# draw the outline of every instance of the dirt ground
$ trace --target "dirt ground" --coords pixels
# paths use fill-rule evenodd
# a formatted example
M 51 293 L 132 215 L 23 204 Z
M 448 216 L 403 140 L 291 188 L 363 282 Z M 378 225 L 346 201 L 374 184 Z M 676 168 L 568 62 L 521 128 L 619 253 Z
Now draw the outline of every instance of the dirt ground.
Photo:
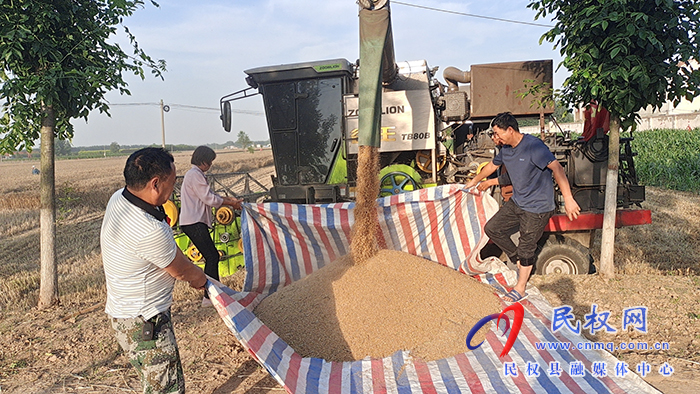
M 61 305 L 44 311 L 37 311 L 39 255 L 38 177 L 31 175 L 31 166 L 37 162 L 0 162 L 0 248 L 3 252 L 3 268 L 0 272 L 0 393 L 140 393 L 137 374 L 119 349 L 103 310 L 105 291 L 99 248 L 99 228 L 106 199 L 121 185 L 121 172 L 125 157 L 57 162 L 58 213 L 57 248 Z M 648 333 L 597 334 L 590 339 L 618 344 L 631 341 L 668 342 L 670 349 L 663 351 L 614 351 L 615 355 L 633 367 L 643 360 L 652 365 L 652 372 L 644 379 L 665 393 L 695 393 L 700 382 L 700 263 L 700 219 L 697 214 L 700 198 L 697 194 L 647 188 L 647 201 L 643 206 L 652 210 L 653 224 L 616 230 L 616 279 L 605 280 L 596 275 L 532 277 L 531 281 L 554 306 L 570 305 L 579 321 L 591 312 L 591 304 L 597 304 L 598 312 L 611 311 L 609 324 L 620 329 L 623 309 L 638 306 L 648 307 Z M 192 393 L 274 393 L 285 391 L 241 347 L 213 309 L 200 307 L 201 295 L 179 282 L 175 290 L 173 317 L 188 389 Z M 272 168 L 268 152 L 256 152 L 261 169 L 248 168 L 242 163 L 251 157 L 221 153 L 212 171 L 233 171 L 244 168 L 258 174 L 255 178 L 268 183 Z M 234 289 L 242 285 L 243 272 L 221 280 Z M 665 377 L 653 371 L 666 362 L 674 368 L 673 376 Z M 188 169 L 187 155 L 175 156 L 179 175 Z M 593 255 L 598 259 L 600 239 L 593 246 Z

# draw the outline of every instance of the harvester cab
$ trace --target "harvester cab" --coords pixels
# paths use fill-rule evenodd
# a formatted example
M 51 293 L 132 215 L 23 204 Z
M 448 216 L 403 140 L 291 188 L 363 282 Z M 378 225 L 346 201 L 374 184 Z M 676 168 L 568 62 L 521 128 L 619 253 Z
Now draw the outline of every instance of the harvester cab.
M 276 172 L 270 192 L 272 200 L 279 201 L 312 203 L 319 202 L 335 202 L 347 196 L 342 180 L 343 175 L 333 174 L 341 169 L 344 149 L 343 97 L 353 90 L 355 67 L 343 58 L 334 60 L 257 68 L 246 71 L 248 83 L 262 93 Z

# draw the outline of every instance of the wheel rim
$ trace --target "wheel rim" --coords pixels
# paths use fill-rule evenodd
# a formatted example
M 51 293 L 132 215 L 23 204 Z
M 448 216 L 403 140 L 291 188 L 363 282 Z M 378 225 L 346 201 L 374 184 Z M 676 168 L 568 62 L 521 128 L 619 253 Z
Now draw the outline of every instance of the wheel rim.
M 418 151 L 415 158 L 416 162 L 416 166 L 422 171 L 428 173 L 432 171 L 431 164 L 432 166 L 432 154 L 430 150 L 423 151 Z M 437 155 L 437 171 L 443 170 L 442 169 L 446 163 L 446 155 Z
M 196 247 L 196 246 L 193 245 L 188 248 L 186 254 L 192 261 L 197 262 L 201 260 L 202 259 L 202 255 L 201 254 Z
M 566 257 L 559 256 L 548 261 L 543 271 L 545 275 L 554 274 L 578 274 L 578 269 L 574 261 Z
M 382 196 L 399 194 L 404 192 L 418 190 L 418 186 L 415 180 L 405 173 L 400 171 L 396 171 L 384 175 L 380 181 L 380 195 Z M 407 187 L 411 185 L 411 189 Z

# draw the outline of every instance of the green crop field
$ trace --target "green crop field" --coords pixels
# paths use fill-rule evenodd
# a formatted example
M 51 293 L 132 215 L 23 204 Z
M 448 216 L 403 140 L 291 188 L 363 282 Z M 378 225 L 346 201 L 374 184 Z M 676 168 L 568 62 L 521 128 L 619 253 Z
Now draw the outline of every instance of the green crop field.
M 633 150 L 639 154 L 635 158 L 635 165 L 640 183 L 649 186 L 656 186 L 672 190 L 700 192 L 700 128 L 691 130 L 682 130 L 660 129 L 641 131 L 634 133 Z

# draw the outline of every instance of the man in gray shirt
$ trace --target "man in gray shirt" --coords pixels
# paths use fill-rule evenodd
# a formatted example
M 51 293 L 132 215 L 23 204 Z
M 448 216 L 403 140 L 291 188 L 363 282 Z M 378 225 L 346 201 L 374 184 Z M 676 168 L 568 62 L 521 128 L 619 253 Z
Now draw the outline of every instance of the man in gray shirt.
M 527 297 L 525 290 L 534 265 L 537 259 L 536 253 L 537 243 L 555 209 L 553 178 L 556 182 L 564 199 L 566 214 L 570 220 L 576 220 L 581 210 L 573 197 L 564 169 L 544 143 L 534 136 L 521 133 L 516 119 L 510 112 L 498 114 L 491 122 L 493 133 L 503 143 L 503 147 L 494 158 L 465 187 L 475 187 L 482 180 L 490 175 L 502 165 L 506 165 L 513 188 L 513 195 L 485 225 L 484 230 L 489 237 L 508 257 L 510 261 L 518 265 L 518 282 L 504 298 L 506 302 L 517 302 Z M 521 233 L 517 247 L 510 237 L 514 228 Z
M 144 148 L 133 153 L 127 160 L 124 172 L 126 187 L 114 193 L 107 206 L 101 230 L 101 244 L 103 264 L 106 278 L 107 296 L 105 312 L 110 316 L 117 340 L 141 378 L 143 393 L 184 393 L 184 378 L 170 313 L 174 284 L 177 279 L 188 282 L 192 288 L 203 290 L 207 280 L 202 270 L 190 262 L 177 246 L 162 206 L 172 194 L 176 176 L 174 160 L 171 154 L 161 148 Z

